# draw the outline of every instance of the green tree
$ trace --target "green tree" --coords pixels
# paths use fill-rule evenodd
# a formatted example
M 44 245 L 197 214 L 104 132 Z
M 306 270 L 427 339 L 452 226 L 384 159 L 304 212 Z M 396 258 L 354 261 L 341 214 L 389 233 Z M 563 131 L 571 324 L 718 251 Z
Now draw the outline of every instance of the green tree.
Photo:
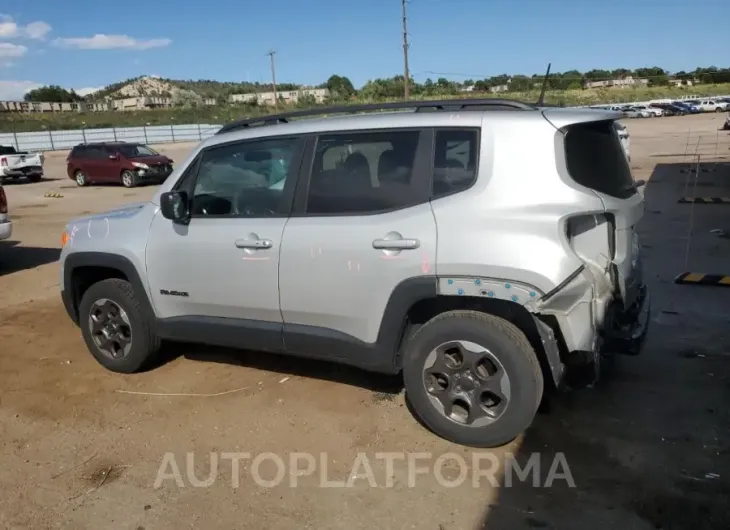
M 193 108 L 202 106 L 203 102 L 203 98 L 198 94 L 190 90 L 182 90 L 182 89 L 175 92 L 172 97 L 172 103 L 174 107 Z
M 335 75 L 330 76 L 326 83 L 326 87 L 330 93 L 330 98 L 335 99 L 350 99 L 356 92 L 352 82 L 346 76 L 340 76 L 335 74 Z
M 76 94 L 74 90 L 69 91 L 57 85 L 48 85 L 32 90 L 25 94 L 24 99 L 25 101 L 42 102 L 71 102 L 82 101 L 84 98 Z

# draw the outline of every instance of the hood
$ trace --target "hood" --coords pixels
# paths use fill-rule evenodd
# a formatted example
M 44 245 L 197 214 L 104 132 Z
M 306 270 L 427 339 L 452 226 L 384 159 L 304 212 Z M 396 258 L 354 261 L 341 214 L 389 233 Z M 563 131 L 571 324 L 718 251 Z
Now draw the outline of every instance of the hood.
M 71 222 L 76 223 L 97 219 L 125 218 L 132 217 L 138 214 L 146 205 L 151 204 L 150 202 L 140 202 L 126 205 L 96 214 L 89 215 L 77 218 Z
M 137 162 L 146 164 L 151 166 L 164 164 L 165 165 L 170 163 L 170 159 L 164 155 L 160 155 L 158 156 L 149 156 L 129 158 L 127 159 L 131 162 Z

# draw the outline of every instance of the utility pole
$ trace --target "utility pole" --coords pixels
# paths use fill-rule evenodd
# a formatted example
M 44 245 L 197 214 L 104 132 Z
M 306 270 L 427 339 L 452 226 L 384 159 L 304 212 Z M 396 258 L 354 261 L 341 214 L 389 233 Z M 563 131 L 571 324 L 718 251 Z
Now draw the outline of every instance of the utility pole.
M 270 57 L 271 70 L 272 78 L 272 84 L 274 96 L 275 105 L 278 109 L 278 99 L 276 82 L 275 69 L 275 64 L 274 57 L 276 52 L 273 49 L 268 52 L 268 54 Z
M 408 50 L 409 46 L 408 42 L 407 23 L 407 17 L 406 6 L 407 0 L 401 0 L 402 4 L 402 14 L 403 36 L 404 69 L 404 100 L 409 100 L 409 77 L 408 54 Z

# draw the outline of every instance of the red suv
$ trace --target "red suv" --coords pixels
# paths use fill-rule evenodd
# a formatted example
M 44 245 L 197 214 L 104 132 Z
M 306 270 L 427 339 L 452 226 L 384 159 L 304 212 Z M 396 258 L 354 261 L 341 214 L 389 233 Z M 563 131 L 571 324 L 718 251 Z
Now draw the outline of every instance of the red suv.
M 78 186 L 84 186 L 92 182 L 97 183 L 116 183 L 120 182 L 126 187 L 131 188 L 143 183 L 159 183 L 163 181 L 173 172 L 173 160 L 158 153 L 146 145 L 137 143 L 115 142 L 113 143 L 93 143 L 81 144 L 74 147 L 67 158 L 67 171 L 69 178 L 75 180 Z

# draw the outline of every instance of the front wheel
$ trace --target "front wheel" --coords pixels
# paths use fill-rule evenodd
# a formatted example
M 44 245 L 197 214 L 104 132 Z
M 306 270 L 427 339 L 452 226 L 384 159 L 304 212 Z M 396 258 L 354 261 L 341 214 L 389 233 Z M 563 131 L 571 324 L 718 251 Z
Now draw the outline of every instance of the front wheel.
M 427 427 L 440 437 L 462 445 L 474 447 L 497 447 L 512 441 L 529 427 L 536 413 L 542 397 L 544 384 L 542 371 L 536 354 L 523 332 L 511 323 L 498 317 L 480 312 L 459 310 L 444 313 L 427 322 L 406 344 L 403 359 L 403 373 L 406 395 L 414 412 Z
M 74 175 L 75 183 L 76 181 L 77 186 L 82 187 L 86 185 L 87 184 L 87 180 L 86 176 L 81 170 L 77 170 Z
M 98 362 L 111 371 L 123 373 L 133 373 L 141 370 L 144 366 L 159 349 L 160 343 L 131 285 L 127 281 L 119 279 L 107 279 L 91 285 L 83 295 L 79 308 L 79 321 L 83 337 L 88 349 Z
M 123 186 L 127 188 L 134 188 L 137 184 L 137 178 L 135 174 L 128 170 L 122 171 L 121 177 Z

